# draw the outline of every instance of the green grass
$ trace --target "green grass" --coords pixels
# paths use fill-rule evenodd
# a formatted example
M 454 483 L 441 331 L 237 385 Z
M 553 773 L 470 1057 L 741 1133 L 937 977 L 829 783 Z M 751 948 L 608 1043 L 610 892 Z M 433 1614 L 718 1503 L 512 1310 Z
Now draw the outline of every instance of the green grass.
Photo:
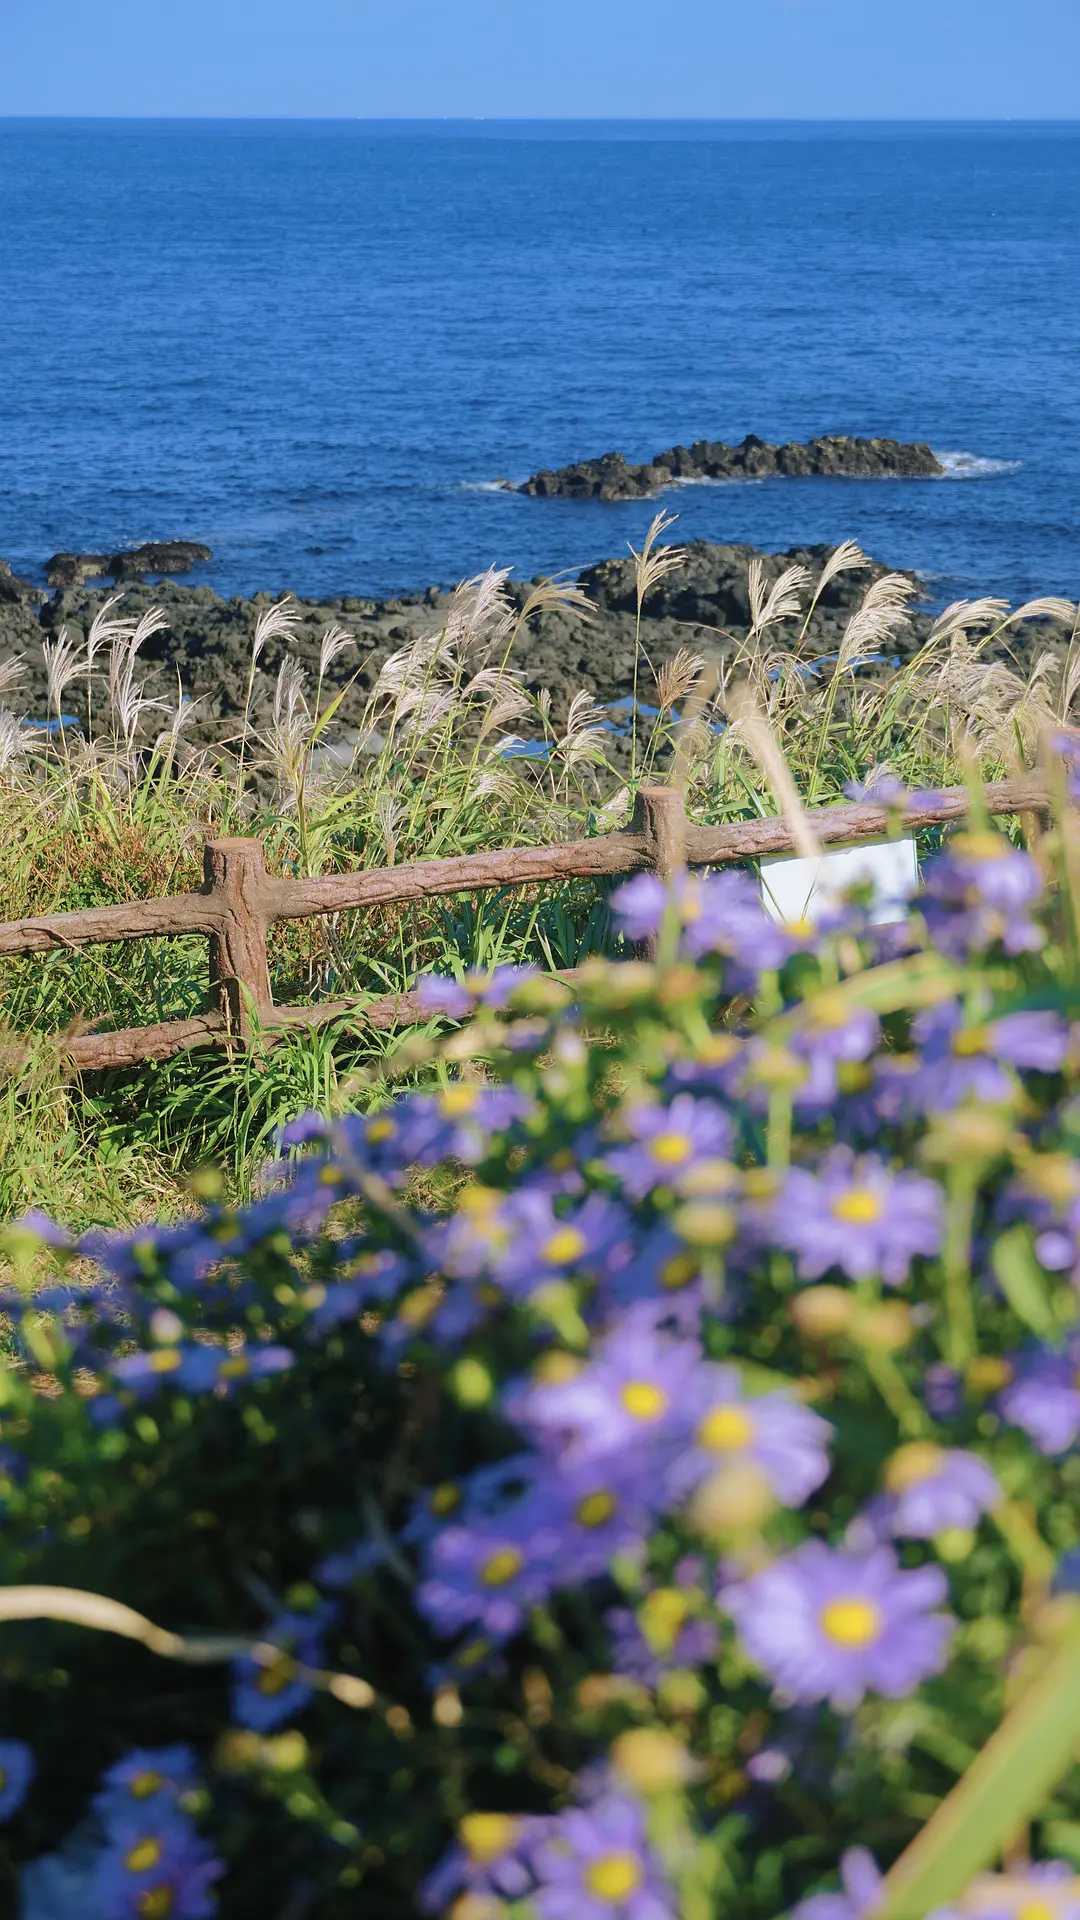
M 272 872 L 310 875 L 610 831 L 628 819 L 635 785 L 659 777 L 681 781 L 691 819 L 711 825 L 777 811 L 762 732 L 782 754 L 802 801 L 817 806 L 841 798 L 845 784 L 885 767 L 911 786 L 949 785 L 973 770 L 986 779 L 1017 771 L 1034 758 L 1041 728 L 1067 718 L 1080 681 L 1077 641 L 1019 663 L 1001 655 L 1020 618 L 1064 615 L 1061 602 L 1040 602 L 1008 618 L 997 602 L 951 611 L 896 672 L 863 671 L 866 656 L 889 649 L 904 629 L 910 584 L 894 575 L 875 583 L 850 622 L 835 668 L 809 678 L 811 614 L 823 581 L 751 582 L 752 629 L 652 668 L 639 642 L 638 691 L 661 715 L 632 736 L 623 766 L 613 766 L 599 711 L 582 694 L 561 720 L 521 685 L 514 662 L 530 618 L 551 605 L 589 616 L 576 589 L 549 583 L 515 614 L 495 574 L 460 589 L 441 638 L 412 644 L 385 666 L 364 718 L 383 742 L 330 785 L 316 777 L 319 749 L 331 735 L 339 697 L 281 670 L 271 731 L 257 738 L 246 714 L 233 756 L 181 755 L 181 714 L 152 751 L 138 750 L 147 720 L 136 681 L 113 672 L 119 710 L 96 691 L 97 727 L 89 739 L 30 755 L 0 751 L 0 920 L 198 887 L 204 838 L 236 832 L 261 836 Z M 206 942 L 185 939 L 111 945 L 0 962 L 0 1217 L 37 1206 L 76 1229 L 96 1221 L 120 1223 L 184 1208 L 191 1174 L 212 1160 L 239 1197 L 249 1192 L 282 1124 L 306 1108 L 364 1109 L 413 1068 L 400 1036 L 367 1034 L 347 1019 L 236 1055 L 206 1050 L 135 1071 L 66 1080 L 54 1038 L 80 1023 L 131 1026 L 198 1012 L 206 994 Z M 294 1003 L 403 990 L 424 970 L 455 972 L 523 960 L 554 970 L 610 945 L 604 889 L 573 882 L 532 893 L 506 891 L 289 924 L 276 930 L 271 951 L 274 998 Z M 666 524 L 658 520 L 637 560 L 640 605 L 679 554 L 656 543 Z M 137 633 L 123 626 L 98 643 L 120 667 L 137 662 Z M 504 756 L 509 740 L 545 740 L 545 762 Z M 259 632 L 289 633 L 288 605 L 263 615 Z M 858 564 L 858 549 L 842 548 L 831 567 Z M 75 650 L 67 680 L 93 669 Z M 260 669 L 257 632 L 250 685 Z

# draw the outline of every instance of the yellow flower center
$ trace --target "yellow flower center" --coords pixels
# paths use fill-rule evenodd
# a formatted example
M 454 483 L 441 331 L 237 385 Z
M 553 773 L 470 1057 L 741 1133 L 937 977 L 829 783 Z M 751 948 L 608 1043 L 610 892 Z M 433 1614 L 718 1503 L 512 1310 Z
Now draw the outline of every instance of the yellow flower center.
M 955 1057 L 968 1058 L 985 1054 L 989 1051 L 990 1039 L 988 1031 L 984 1026 L 971 1026 L 957 1031 L 952 1037 L 951 1049 Z
M 282 1655 L 261 1671 L 256 1682 L 258 1692 L 268 1697 L 274 1697 L 284 1690 L 295 1674 L 295 1662 L 286 1655 Z
M 511 1816 L 498 1813 L 472 1813 L 463 1817 L 459 1824 L 459 1832 L 463 1847 L 473 1861 L 483 1865 L 494 1861 L 507 1851 L 513 1842 L 517 1824 Z
M 869 1188 L 851 1188 L 841 1195 L 832 1203 L 831 1212 L 835 1218 L 847 1224 L 859 1225 L 872 1224 L 880 1218 L 883 1210 L 881 1198 Z
M 167 1886 L 163 1885 L 156 1888 L 146 1890 L 138 1897 L 137 1912 L 141 1920 L 167 1920 L 174 1910 L 174 1892 Z
M 975 860 L 998 859 L 1012 850 L 1009 844 L 996 834 L 990 831 L 976 832 L 957 833 L 950 842 L 950 850 Z
M 157 1866 L 162 1856 L 161 1844 L 156 1838 L 148 1837 L 132 1847 L 124 1857 L 125 1868 L 130 1872 L 136 1874 L 151 1870 Z
M 547 1241 L 542 1248 L 543 1258 L 551 1264 L 570 1264 L 580 1259 L 587 1249 L 587 1238 L 577 1229 L 571 1226 L 566 1226 L 557 1230 Z
M 873 1643 L 881 1632 L 882 1620 L 878 1608 L 860 1597 L 848 1597 L 829 1602 L 821 1611 L 819 1617 L 821 1627 L 826 1636 L 840 1646 L 853 1649 L 861 1649 Z
M 1016 1920 L 1058 1920 L 1048 1902 L 1038 1898 L 1030 1901 L 1025 1900 L 1016 1910 Z
M 440 1303 L 441 1295 L 438 1286 L 434 1284 L 428 1284 L 415 1289 L 402 1300 L 398 1309 L 398 1317 L 405 1325 L 415 1328 L 421 1328 L 432 1318 Z
M 660 1285 L 666 1290 L 678 1290 L 689 1284 L 696 1276 L 698 1269 L 698 1263 L 694 1256 L 683 1253 L 674 1256 L 664 1263 L 660 1270 Z
M 645 1381 L 629 1381 L 623 1388 L 620 1396 L 623 1407 L 632 1418 L 647 1423 L 653 1423 L 662 1417 L 668 1406 L 668 1395 L 653 1383 Z
M 533 1370 L 534 1378 L 540 1383 L 546 1385 L 564 1384 L 578 1376 L 582 1370 L 584 1362 L 577 1356 L 561 1350 L 553 1350 L 541 1357 Z
M 654 1652 L 665 1653 L 673 1647 L 685 1623 L 690 1610 L 690 1603 L 685 1593 L 675 1588 L 657 1588 L 645 1597 L 638 1612 L 643 1635 Z
M 159 1791 L 164 1783 L 164 1778 L 160 1773 L 152 1770 L 144 1770 L 132 1778 L 130 1785 L 130 1791 L 133 1797 L 138 1800 L 143 1800 L 151 1797 Z
M 740 1407 L 730 1405 L 714 1408 L 701 1422 L 697 1431 L 697 1442 L 708 1451 L 727 1452 L 742 1450 L 751 1443 L 754 1433 L 754 1424 L 750 1416 Z
M 148 1358 L 148 1363 L 150 1371 L 156 1374 L 166 1374 L 177 1370 L 181 1363 L 181 1354 L 176 1348 L 162 1348 L 151 1353 Z
M 460 1489 L 451 1481 L 439 1486 L 432 1491 L 430 1502 L 432 1512 L 440 1517 L 454 1511 L 460 1503 L 461 1497 Z
M 585 1870 L 585 1883 L 591 1895 L 604 1902 L 616 1906 L 626 1901 L 639 1887 L 643 1878 L 642 1867 L 637 1857 L 630 1853 L 617 1852 L 600 1856 Z
M 367 1123 L 366 1134 L 368 1142 L 378 1144 L 393 1138 L 397 1131 L 397 1123 L 387 1115 L 374 1118 Z
M 511 1582 L 521 1570 L 524 1565 L 524 1557 L 516 1548 L 505 1547 L 493 1553 L 483 1565 L 481 1577 L 485 1586 L 492 1588 L 503 1586 Z
M 444 1090 L 439 1099 L 440 1110 L 445 1117 L 452 1118 L 464 1116 L 474 1111 L 478 1097 L 478 1091 L 474 1086 L 458 1083 Z
M 811 937 L 815 931 L 813 923 L 804 915 L 796 918 L 788 920 L 783 923 L 786 931 L 793 937 L 803 939 Z
M 892 1456 L 886 1466 L 884 1477 L 886 1488 L 893 1493 L 904 1492 L 930 1478 L 937 1470 L 944 1456 L 943 1449 L 930 1442 L 913 1442 L 899 1448 Z
M 649 1149 L 653 1158 L 661 1165 L 672 1166 L 683 1164 L 692 1154 L 692 1142 L 688 1136 L 675 1130 L 658 1133 L 652 1140 Z
M 598 1490 L 582 1498 L 575 1510 L 576 1518 L 581 1525 L 588 1528 L 598 1528 L 606 1524 L 613 1516 L 618 1508 L 615 1496 L 606 1490 Z
M 223 1362 L 219 1370 L 219 1378 L 223 1380 L 230 1379 L 236 1379 L 246 1377 L 250 1370 L 250 1360 L 245 1356 L 237 1355 Z

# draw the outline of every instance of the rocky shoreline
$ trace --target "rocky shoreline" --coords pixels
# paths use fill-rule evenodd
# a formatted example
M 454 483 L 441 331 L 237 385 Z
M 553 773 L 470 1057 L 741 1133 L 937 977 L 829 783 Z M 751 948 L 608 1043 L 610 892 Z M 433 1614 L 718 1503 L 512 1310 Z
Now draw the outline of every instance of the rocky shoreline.
M 750 434 L 739 444 L 700 440 L 688 446 L 677 445 L 640 464 L 630 463 L 621 452 L 611 452 L 559 468 L 539 471 L 514 490 L 533 497 L 623 501 L 649 497 L 670 486 L 703 481 L 731 481 L 777 477 L 797 478 L 812 477 L 896 479 L 941 477 L 946 470 L 927 444 L 829 434 L 803 443 L 772 444 Z
M 209 586 L 162 581 L 127 586 L 117 613 L 136 618 L 159 606 L 168 624 L 148 637 L 139 654 L 149 696 L 174 709 L 179 685 L 198 706 L 183 731 L 186 739 L 212 746 L 234 739 L 244 704 L 255 622 L 272 596 L 223 599 Z M 334 660 L 323 683 L 323 700 L 345 687 L 332 738 L 348 737 L 361 724 L 368 695 L 386 658 L 422 635 L 436 634 L 444 624 L 451 593 L 434 586 L 421 593 L 381 601 L 356 597 L 296 602 L 297 623 L 287 640 L 270 639 L 255 672 L 254 723 L 259 730 L 269 725 L 277 670 L 287 655 L 300 661 L 312 692 L 318 675 L 321 638 L 330 625 L 345 628 L 352 643 Z M 557 609 L 533 617 L 511 663 L 528 689 L 549 691 L 556 725 L 580 688 L 626 715 L 634 683 L 636 579 L 630 558 L 613 558 L 585 567 L 577 581 L 597 610 L 584 620 Z M 723 655 L 751 622 L 746 574 L 751 560 L 760 559 L 768 585 L 789 565 L 801 564 L 816 578 L 832 549 L 824 545 L 765 555 L 748 546 L 694 542 L 683 548 L 683 565 L 660 580 L 646 602 L 642 623 L 643 652 L 655 669 L 683 648 Z M 49 712 L 42 643 L 63 629 L 79 643 L 110 592 L 80 584 L 47 594 L 14 578 L 0 562 L 0 661 L 23 656 L 19 683 L 0 695 L 0 705 L 38 721 Z M 889 570 L 873 560 L 865 567 L 841 573 L 828 584 L 809 624 L 807 654 L 827 660 L 835 654 L 847 622 L 873 580 Z M 887 648 L 889 658 L 903 658 L 926 640 L 933 618 L 916 605 Z M 64 694 L 64 710 L 82 723 L 84 691 L 78 680 Z M 512 581 L 508 590 L 520 608 L 531 583 Z M 646 704 L 654 699 L 647 673 L 639 689 Z M 778 648 L 794 627 L 776 629 Z

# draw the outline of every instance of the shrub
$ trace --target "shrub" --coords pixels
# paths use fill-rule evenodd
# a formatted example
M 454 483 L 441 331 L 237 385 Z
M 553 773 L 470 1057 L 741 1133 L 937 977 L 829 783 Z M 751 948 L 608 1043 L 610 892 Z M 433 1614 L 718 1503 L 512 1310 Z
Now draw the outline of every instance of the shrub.
M 1076 1912 L 1080 1790 L 1070 1772 L 1080 1671 L 1077 1619 L 1080 1201 L 1075 1098 L 1078 902 L 1067 830 L 1025 851 L 976 824 L 938 858 L 906 923 L 875 931 L 858 902 L 818 932 L 774 925 L 745 874 L 628 882 L 614 902 L 629 934 L 656 942 L 657 961 L 592 962 L 570 988 L 518 970 L 427 988 L 433 1012 L 476 1017 L 431 1046 L 435 1091 L 408 1093 L 373 1114 L 292 1126 L 260 1198 L 240 1211 L 207 1187 L 199 1214 L 176 1225 L 79 1239 L 31 1220 L 9 1235 L 11 1360 L 2 1378 L 6 1513 L 0 1558 L 5 1688 L 0 1804 L 32 1914 L 62 1871 L 74 1912 L 150 1916 L 452 1913 L 456 1920 L 770 1919 L 799 1905 L 806 1920 L 982 1912 L 1041 1919 Z

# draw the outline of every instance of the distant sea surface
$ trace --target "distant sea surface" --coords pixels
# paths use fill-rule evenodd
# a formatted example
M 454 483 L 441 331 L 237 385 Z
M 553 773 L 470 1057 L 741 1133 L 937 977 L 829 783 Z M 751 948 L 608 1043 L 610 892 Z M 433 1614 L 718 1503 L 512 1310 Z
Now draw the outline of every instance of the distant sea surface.
M 0 555 L 31 575 L 54 549 L 113 549 L 153 537 L 197 537 L 215 549 L 205 578 L 225 594 L 289 588 L 303 595 L 381 594 L 459 579 L 495 562 L 524 574 L 583 565 L 641 538 L 654 505 L 531 500 L 492 489 L 494 482 L 618 447 L 636 459 L 693 437 L 802 439 L 822 430 L 926 440 L 947 459 L 949 479 L 924 482 L 775 481 L 685 487 L 662 498 L 680 516 L 676 535 L 775 548 L 854 537 L 879 558 L 922 571 L 936 600 L 972 592 L 1080 594 L 1080 124 L 133 122 L 0 121 Z

